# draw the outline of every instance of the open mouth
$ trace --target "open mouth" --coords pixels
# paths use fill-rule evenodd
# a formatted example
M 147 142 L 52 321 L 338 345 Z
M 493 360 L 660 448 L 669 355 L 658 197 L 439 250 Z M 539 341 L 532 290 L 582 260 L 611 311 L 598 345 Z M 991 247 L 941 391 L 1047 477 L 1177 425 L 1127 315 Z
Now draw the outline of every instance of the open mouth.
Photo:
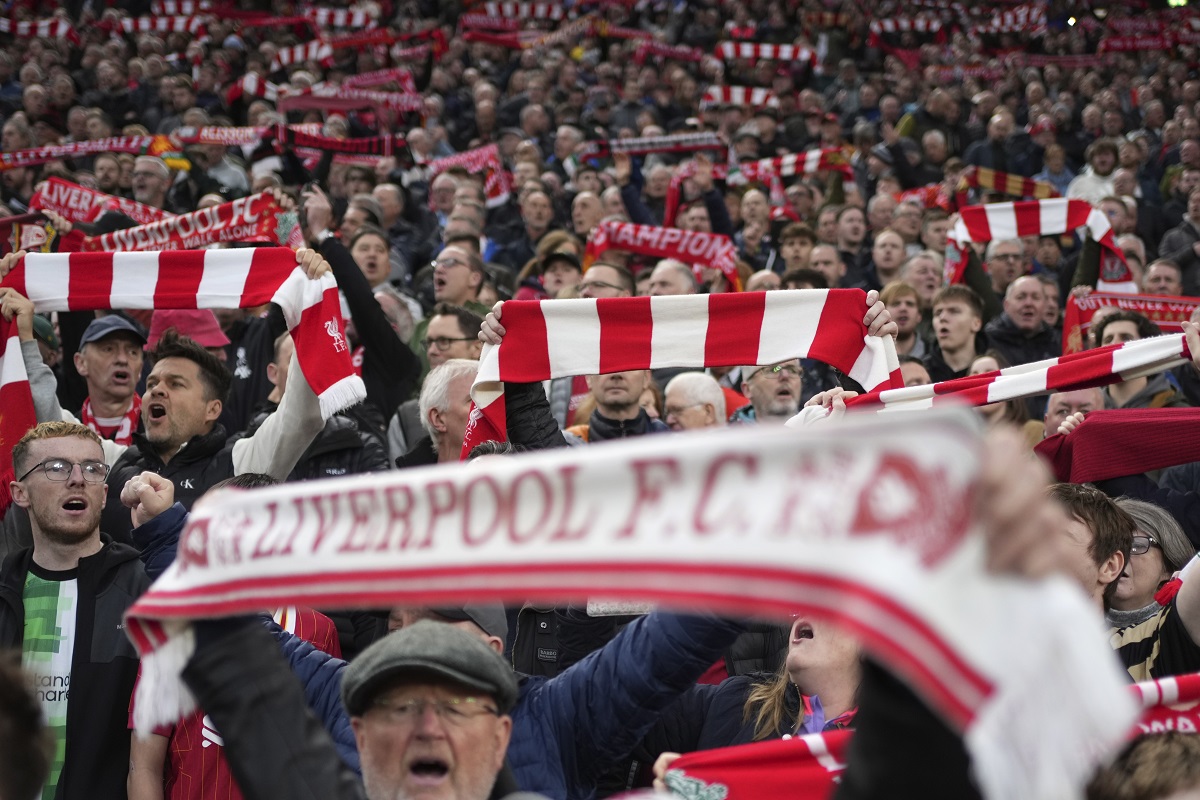
M 72 512 L 78 512 L 86 510 L 88 504 L 84 500 L 77 498 L 70 498 L 62 506 L 64 510 Z
M 814 630 L 810 623 L 799 622 L 794 629 L 792 637 L 793 641 L 810 640 L 814 639 Z
M 159 420 L 165 417 L 167 412 L 163 405 L 155 403 L 148 406 L 148 410 L 149 418 L 152 420 Z
M 115 370 L 112 374 L 112 381 L 119 383 L 128 383 L 131 377 L 130 373 L 125 370 Z
M 444 761 L 434 758 L 415 760 L 410 766 L 410 773 L 415 780 L 420 783 L 438 783 L 447 777 L 449 770 L 448 764 Z

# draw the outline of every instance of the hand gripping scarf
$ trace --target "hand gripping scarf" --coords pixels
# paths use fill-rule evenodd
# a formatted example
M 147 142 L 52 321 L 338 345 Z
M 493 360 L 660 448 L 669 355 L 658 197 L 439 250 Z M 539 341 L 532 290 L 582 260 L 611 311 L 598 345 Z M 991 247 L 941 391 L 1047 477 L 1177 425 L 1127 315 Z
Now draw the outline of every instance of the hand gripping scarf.
M 353 372 L 343 326 L 336 282 L 329 273 L 314 282 L 297 266 L 295 253 L 286 247 L 230 250 L 178 251 L 158 253 L 70 253 L 27 255 L 6 277 L 0 286 L 12 287 L 31 300 L 38 312 L 112 309 L 254 308 L 272 301 L 280 306 L 294 339 L 297 357 L 308 382 L 318 396 L 324 418 L 365 398 L 365 385 Z
M 474 405 L 464 440 L 463 456 L 481 442 L 507 440 L 503 381 L 524 383 L 566 376 L 601 374 L 639 369 L 773 364 L 796 358 L 814 358 L 831 365 L 867 388 L 903 385 L 892 338 L 868 336 L 862 320 L 866 312 L 865 295 L 861 290 L 801 290 L 681 296 L 505 302 L 501 317 L 507 332 L 500 346 L 485 345 L 471 394 Z
M 178 714 L 188 704 L 177 675 L 191 653 L 188 621 L 284 605 L 299 597 L 323 608 L 450 604 L 470 601 L 581 600 L 589 596 L 726 609 L 765 617 L 812 612 L 844 625 L 962 734 L 987 797 L 1028 799 L 1072 797 L 1099 761 L 1117 749 L 1137 710 L 1095 610 L 1063 577 L 1040 582 L 989 575 L 983 538 L 971 517 L 982 459 L 979 421 L 960 409 L 932 413 L 901 427 L 870 416 L 803 432 L 766 427 L 640 438 L 584 449 L 564 448 L 494 460 L 487 465 L 457 464 L 246 491 L 231 490 L 199 501 L 182 536 L 176 561 L 128 611 L 126 628 L 142 655 L 142 680 L 134 706 L 138 729 Z

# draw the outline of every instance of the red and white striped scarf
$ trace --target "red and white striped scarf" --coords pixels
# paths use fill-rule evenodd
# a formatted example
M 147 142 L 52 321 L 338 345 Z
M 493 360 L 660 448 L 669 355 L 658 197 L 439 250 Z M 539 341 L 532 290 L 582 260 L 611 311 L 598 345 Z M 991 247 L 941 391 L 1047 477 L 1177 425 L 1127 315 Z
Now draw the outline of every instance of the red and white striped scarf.
M 810 48 L 796 45 L 725 41 L 717 45 L 715 53 L 720 60 L 748 60 L 752 61 L 771 60 L 816 64 L 817 53 Z
M 459 26 L 465 30 L 481 30 L 516 31 L 521 28 L 521 20 L 509 17 L 500 17 L 476 13 L 461 14 L 458 19 Z
M 134 722 L 143 731 L 156 713 L 174 717 L 187 704 L 177 676 L 191 652 L 187 621 L 274 606 L 300 598 L 324 608 L 432 605 L 481 600 L 580 600 L 589 596 L 724 608 L 766 617 L 801 613 L 825 616 L 846 627 L 964 736 L 980 785 L 989 797 L 1056 798 L 1074 796 L 1099 761 L 1116 750 L 1138 713 L 1094 608 L 1066 581 L 1017 581 L 987 573 L 982 536 L 971 520 L 983 456 L 979 422 L 966 411 L 927 414 L 903 428 L 874 417 L 798 432 L 768 428 L 643 437 L 589 449 L 564 448 L 497 460 L 486 469 L 464 463 L 219 494 L 198 503 L 181 538 L 177 560 L 130 609 L 125 626 L 143 657 Z
M 1039 200 L 1056 198 L 1060 196 L 1057 190 L 1049 183 L 1034 180 L 1020 175 L 1003 172 L 984 167 L 971 166 L 963 173 L 962 182 L 963 187 L 988 189 L 1012 196 Z
M 310 280 L 296 263 L 295 252 L 286 248 L 259 248 L 251 249 L 165 252 L 161 253 L 71 253 L 27 255 L 0 284 L 12 287 L 31 300 L 39 312 L 109 309 L 252 308 L 273 302 L 280 306 L 295 343 L 297 358 L 308 382 L 318 396 L 325 418 L 365 397 L 365 386 L 351 371 L 336 282 L 330 273 L 317 280 Z
M 806 800 L 824 800 L 832 797 L 847 764 L 848 747 L 853 735 L 853 730 L 845 729 L 778 740 L 690 753 L 674 762 L 665 777 L 669 789 L 682 798 L 721 797 L 725 800 L 756 800 L 760 798 L 792 796 Z M 1130 735 L 1176 731 L 1190 733 L 1200 732 L 1200 674 L 1190 674 L 1135 684 L 1129 688 L 1144 711 Z
M 377 10 L 356 10 L 341 8 L 315 7 L 305 10 L 304 16 L 311 20 L 317 26 L 323 28 L 338 28 L 371 29 L 377 26 Z
M 809 175 L 824 171 L 837 172 L 841 173 L 848 179 L 853 179 L 853 171 L 842 150 L 835 148 L 809 150 L 803 153 L 792 154 L 739 164 L 737 168 L 748 181 L 765 181 L 772 176 L 791 177 L 798 175 Z
M 969 31 L 972 36 L 986 35 L 1009 32 L 1022 33 L 1033 36 L 1042 34 L 1046 31 L 1047 18 L 1045 6 L 1030 4 L 1009 9 L 998 11 L 989 22 L 975 26 Z
M 524 19 L 561 20 L 566 18 L 566 12 L 562 4 L 555 2 L 509 2 L 486 2 L 484 8 L 487 15 L 495 17 Z
M 270 66 L 271 73 L 291 65 L 314 61 L 325 67 L 329 67 L 334 63 L 333 52 L 333 47 L 325 41 L 319 39 L 279 49 Z
M 52 176 L 41 183 L 29 202 L 29 208 L 52 211 L 73 222 L 92 222 L 105 212 L 111 210 L 118 211 L 143 224 L 160 221 L 175 215 L 124 197 L 114 196 Z
M 623 153 L 631 155 L 644 155 L 654 153 L 678 153 L 717 150 L 724 151 L 727 147 L 714 132 L 700 132 L 658 136 L 594 140 L 586 142 L 576 155 L 582 159 L 607 157 L 614 153 Z
M 372 108 L 378 111 L 401 112 L 399 113 L 418 112 L 423 109 L 424 98 L 421 94 L 411 93 L 380 92 L 361 89 L 347 89 L 331 87 L 315 87 L 308 90 L 286 93 L 277 100 L 277 108 L 281 113 L 291 110 L 323 109 L 328 110 L 356 110 L 364 108 Z
M 776 107 L 779 103 L 778 98 L 772 90 L 761 87 L 729 86 L 709 86 L 702 97 L 701 104 L 702 108 L 723 105 L 733 105 L 754 108 L 765 106 Z
M 561 377 L 643 369 L 773 364 L 796 358 L 815 358 L 843 372 L 864 387 L 902 386 L 893 339 L 868 336 L 862 319 L 866 312 L 865 295 L 860 289 L 738 293 L 682 296 L 568 300 L 504 303 L 502 314 L 507 331 L 501 346 L 485 346 L 471 394 L 474 406 L 464 441 L 463 456 L 481 442 L 507 440 L 503 382 L 529 382 Z
M 248 73 L 230 86 L 225 98 L 230 105 L 245 95 L 264 99 L 270 102 L 276 102 L 285 91 L 277 84 L 273 83 L 254 73 Z
M 656 257 L 676 259 L 685 263 L 698 263 L 718 268 L 729 277 L 730 272 L 736 275 L 737 250 L 731 239 L 726 235 L 693 231 L 686 231 L 678 228 L 636 224 L 605 220 L 591 231 L 587 242 L 585 258 L 589 263 L 608 250 L 615 249 Z
M 949 403 L 963 403 L 978 406 L 1056 392 L 1103 386 L 1139 377 L 1154 375 L 1187 362 L 1191 358 L 1182 335 L 1176 334 L 1113 345 L 986 373 L 927 385 L 871 392 L 848 401 L 848 405 L 869 407 L 882 404 L 885 410 L 918 410 Z
M 155 16 L 149 17 L 125 18 L 121 20 L 121 27 L 127 33 L 155 32 L 160 33 L 180 32 L 195 35 L 204 33 L 206 24 L 205 19 L 197 16 Z
M 30 21 L 26 20 L 18 21 L 5 17 L 0 17 L 0 33 L 7 34 L 20 38 L 61 38 L 78 45 L 81 41 L 78 33 L 68 20 L 55 18 Z
M 1057 198 L 1053 199 L 971 206 L 963 209 L 949 237 L 964 251 L 970 242 L 983 242 L 1001 239 L 1016 239 L 1027 236 L 1065 233 L 1086 226 L 1094 239 L 1118 261 L 1124 274 L 1108 276 L 1108 280 L 1102 280 L 1097 288 L 1112 290 L 1114 285 L 1125 284 L 1119 291 L 1130 289 L 1134 292 L 1133 278 L 1125 262 L 1124 255 L 1116 245 L 1111 226 L 1106 215 L 1083 200 Z M 967 259 L 961 258 L 957 276 L 950 282 L 959 282 Z
M 110 438 L 115 443 L 121 445 L 130 445 L 133 441 L 133 435 L 140 421 L 142 404 L 141 397 L 135 392 L 132 396 L 130 408 L 121 418 L 121 422 Z M 103 438 L 105 434 L 93 412 L 90 396 L 84 399 L 80 414 L 80 422 Z
M 16 323 L 0 317 L 0 342 L 5 343 L 0 359 L 0 409 L 4 409 L 0 416 L 0 515 L 7 509 L 11 501 L 9 485 L 15 478 L 12 456 L 12 448 L 28 430 L 34 427 L 37 423 L 30 386 L 25 368 Z
M 425 165 L 431 180 L 435 177 L 451 167 L 461 166 L 474 173 L 483 173 L 485 177 L 486 204 L 489 208 L 498 207 L 506 202 L 511 191 L 511 177 L 503 166 L 497 145 L 492 144 L 429 162 Z
M 167 16 L 190 15 L 210 9 L 212 5 L 211 0 L 153 0 L 151 4 L 151 13 L 157 16 Z

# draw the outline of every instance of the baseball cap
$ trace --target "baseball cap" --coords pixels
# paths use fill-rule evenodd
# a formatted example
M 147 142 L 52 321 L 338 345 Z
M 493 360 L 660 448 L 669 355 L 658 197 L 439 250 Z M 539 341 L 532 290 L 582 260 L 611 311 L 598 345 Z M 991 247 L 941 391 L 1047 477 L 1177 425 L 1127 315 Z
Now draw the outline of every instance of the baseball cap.
M 577 270 L 582 272 L 582 265 L 578 256 L 574 253 L 570 251 L 556 251 L 548 254 L 542 259 L 542 270 L 545 271 L 554 261 L 562 261 L 567 263 Z
M 498 603 L 484 603 L 480 604 L 469 604 L 459 607 L 452 607 L 430 608 L 428 612 L 438 617 L 452 622 L 467 621 L 475 623 L 488 635 L 506 639 L 508 631 L 507 617 L 503 606 Z
M 874 156 L 888 165 L 894 165 L 894 155 L 885 144 L 880 143 L 873 146 L 870 151 L 870 155 Z
M 146 334 L 140 326 L 128 319 L 116 314 L 111 314 L 96 319 L 88 325 L 80 341 L 81 346 L 97 341 L 111 334 L 118 332 L 127 332 L 132 334 L 144 344 L 146 340 Z
M 376 695 L 396 678 L 407 675 L 432 677 L 450 681 L 491 696 L 503 714 L 511 710 L 517 698 L 518 686 L 511 666 L 478 636 L 443 623 L 422 620 L 387 636 L 368 647 L 345 670 L 341 688 L 342 701 L 350 716 L 358 716 L 365 712 Z
M 40 314 L 35 314 L 33 318 L 33 328 L 35 338 L 45 344 L 53 350 L 58 348 L 60 343 L 51 320 Z
M 221 329 L 212 310 L 208 309 L 172 309 L 170 310 L 155 310 L 152 317 L 149 337 L 146 343 L 146 349 L 153 349 L 166 331 L 173 328 L 180 334 L 188 337 L 204 347 L 223 347 L 231 343 Z

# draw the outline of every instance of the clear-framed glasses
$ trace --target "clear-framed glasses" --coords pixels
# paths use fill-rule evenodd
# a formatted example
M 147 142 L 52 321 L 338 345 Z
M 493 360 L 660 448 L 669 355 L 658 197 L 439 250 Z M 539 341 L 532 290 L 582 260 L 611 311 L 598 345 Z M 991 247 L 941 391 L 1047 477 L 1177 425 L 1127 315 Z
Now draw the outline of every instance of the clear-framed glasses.
M 89 483 L 103 483 L 106 479 L 109 469 L 108 465 L 99 461 L 74 462 L 63 459 L 49 459 L 34 466 L 17 480 L 22 481 L 29 477 L 35 471 L 41 469 L 49 480 L 57 482 L 64 482 L 68 481 L 75 467 L 79 465 L 84 480 Z
M 431 262 L 431 266 L 435 268 L 442 267 L 449 269 L 459 266 L 468 266 L 468 262 L 462 259 L 451 257 L 444 257 L 446 258 L 437 259 Z
M 664 410 L 667 417 L 673 416 L 678 417 L 682 415 L 687 409 L 699 407 L 706 405 L 703 403 L 694 403 L 681 406 L 674 406 L 668 405 Z
M 396 725 L 411 726 L 424 716 L 426 708 L 432 708 L 436 716 L 444 723 L 451 726 L 463 726 L 472 720 L 485 715 L 500 716 L 499 709 L 476 697 L 467 697 L 441 699 L 415 698 L 393 702 L 376 702 L 372 708 L 381 711 L 389 722 Z
M 794 364 L 778 364 L 768 367 L 763 367 L 752 372 L 750 378 L 760 375 L 764 375 L 775 378 L 796 378 L 800 377 L 802 373 L 800 368 Z M 749 378 L 744 378 L 744 380 L 749 380 Z

